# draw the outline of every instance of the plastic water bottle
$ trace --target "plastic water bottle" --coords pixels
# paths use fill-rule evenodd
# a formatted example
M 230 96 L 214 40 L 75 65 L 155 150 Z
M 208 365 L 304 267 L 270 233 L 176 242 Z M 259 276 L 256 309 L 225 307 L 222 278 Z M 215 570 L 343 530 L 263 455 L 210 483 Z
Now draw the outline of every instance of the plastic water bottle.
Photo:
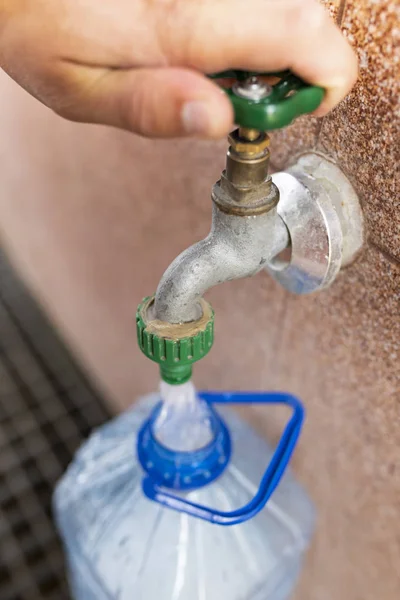
M 77 600 L 287 600 L 293 591 L 313 529 L 314 509 L 308 497 L 286 468 L 301 428 L 302 408 L 293 397 L 283 394 L 198 394 L 190 381 L 181 385 L 161 384 L 160 393 L 143 398 L 129 411 L 119 416 L 95 432 L 81 448 L 56 490 L 54 500 L 56 518 L 65 547 L 72 595 Z M 275 451 L 232 411 L 224 406 L 229 402 L 283 403 L 291 406 L 294 412 Z

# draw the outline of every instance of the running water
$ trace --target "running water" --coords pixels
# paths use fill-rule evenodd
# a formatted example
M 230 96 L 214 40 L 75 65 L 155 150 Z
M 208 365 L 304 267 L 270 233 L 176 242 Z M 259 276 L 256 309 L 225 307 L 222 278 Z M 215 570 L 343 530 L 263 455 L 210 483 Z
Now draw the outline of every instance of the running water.
M 172 450 L 184 452 L 197 450 L 209 444 L 213 438 L 213 434 L 209 408 L 205 402 L 199 399 L 192 381 L 177 386 L 171 385 L 162 381 L 160 385 L 160 395 L 162 402 L 162 407 L 153 427 L 153 433 L 160 443 Z

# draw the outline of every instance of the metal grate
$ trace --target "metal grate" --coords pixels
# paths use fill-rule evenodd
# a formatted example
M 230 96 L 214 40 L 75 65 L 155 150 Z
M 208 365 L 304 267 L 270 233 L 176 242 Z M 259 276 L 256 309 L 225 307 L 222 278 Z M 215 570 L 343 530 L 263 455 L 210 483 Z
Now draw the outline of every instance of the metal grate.
M 51 508 L 51 496 L 54 485 L 70 461 L 76 449 L 93 428 L 104 422 L 109 416 L 105 407 L 77 367 L 43 315 L 13 272 L 4 256 L 0 251 L 0 596 L 1 600 L 69 600 L 65 579 L 62 550 L 52 521 Z

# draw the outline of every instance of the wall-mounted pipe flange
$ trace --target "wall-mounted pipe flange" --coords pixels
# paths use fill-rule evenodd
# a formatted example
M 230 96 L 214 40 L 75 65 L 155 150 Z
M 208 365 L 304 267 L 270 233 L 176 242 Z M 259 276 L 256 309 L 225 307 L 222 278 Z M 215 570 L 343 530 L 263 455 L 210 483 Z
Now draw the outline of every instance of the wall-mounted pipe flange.
M 358 198 L 350 182 L 338 167 L 332 162 L 319 154 L 311 153 L 300 157 L 296 163 L 285 171 L 273 175 L 273 180 L 281 192 L 277 210 L 288 230 L 290 238 L 290 247 L 272 260 L 267 267 L 268 272 L 287 290 L 297 294 L 311 293 L 327 287 L 334 281 L 341 268 L 352 262 L 361 249 L 363 242 L 363 222 L 362 213 Z

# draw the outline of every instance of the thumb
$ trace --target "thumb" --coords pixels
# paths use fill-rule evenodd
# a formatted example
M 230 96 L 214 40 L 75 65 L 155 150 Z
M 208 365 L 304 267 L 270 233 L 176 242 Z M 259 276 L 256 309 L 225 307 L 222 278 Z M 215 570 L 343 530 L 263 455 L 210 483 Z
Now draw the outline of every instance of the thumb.
M 233 126 L 233 109 L 228 99 L 218 86 L 199 73 L 185 68 L 151 68 L 106 70 L 71 64 L 67 86 L 67 102 L 57 110 L 60 115 L 75 121 L 98 123 L 119 127 L 149 137 L 175 137 L 195 135 L 202 137 L 215 138 L 224 137 Z

